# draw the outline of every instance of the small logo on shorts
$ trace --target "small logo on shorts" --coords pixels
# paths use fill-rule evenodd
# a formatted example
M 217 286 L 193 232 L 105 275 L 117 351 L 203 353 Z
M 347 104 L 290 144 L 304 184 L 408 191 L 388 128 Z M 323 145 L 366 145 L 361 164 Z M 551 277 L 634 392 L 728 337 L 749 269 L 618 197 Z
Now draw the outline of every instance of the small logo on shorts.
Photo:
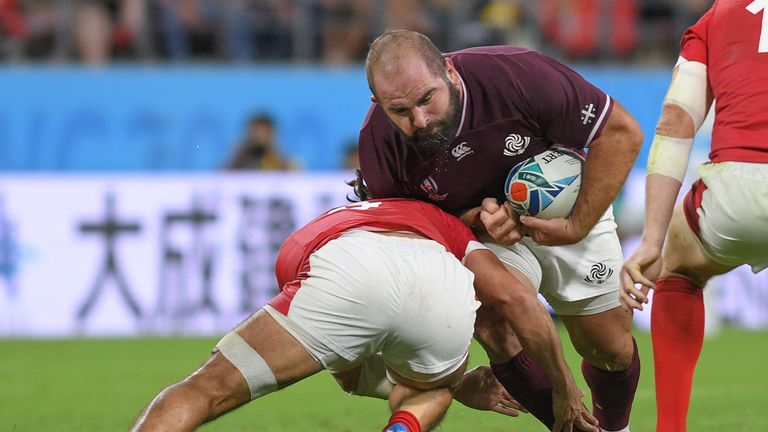
M 607 281 L 606 280 L 610 278 L 614 271 L 603 263 L 595 263 L 591 267 L 589 275 L 584 278 L 586 282 L 595 284 L 600 285 Z

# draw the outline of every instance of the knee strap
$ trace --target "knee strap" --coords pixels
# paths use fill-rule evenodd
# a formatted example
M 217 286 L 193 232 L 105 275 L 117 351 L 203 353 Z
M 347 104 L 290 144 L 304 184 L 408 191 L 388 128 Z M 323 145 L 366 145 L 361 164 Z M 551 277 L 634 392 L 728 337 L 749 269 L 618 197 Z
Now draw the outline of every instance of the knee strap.
M 233 331 L 224 336 L 216 345 L 218 349 L 227 360 L 235 366 L 245 379 L 248 385 L 252 400 L 277 390 L 278 388 L 276 379 L 270 367 L 259 353 L 255 350 L 241 337 L 237 333 Z

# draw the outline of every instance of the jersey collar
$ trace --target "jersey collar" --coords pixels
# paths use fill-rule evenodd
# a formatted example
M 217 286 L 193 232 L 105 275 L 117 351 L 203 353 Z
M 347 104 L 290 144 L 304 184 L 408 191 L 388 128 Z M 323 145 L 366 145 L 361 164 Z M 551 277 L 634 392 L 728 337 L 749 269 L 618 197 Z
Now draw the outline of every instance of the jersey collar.
M 460 74 L 456 71 L 459 77 L 462 88 L 463 102 L 462 110 L 461 119 L 454 138 L 459 135 L 462 131 L 463 126 L 465 121 L 467 104 L 468 97 L 467 90 L 466 86 L 463 79 Z

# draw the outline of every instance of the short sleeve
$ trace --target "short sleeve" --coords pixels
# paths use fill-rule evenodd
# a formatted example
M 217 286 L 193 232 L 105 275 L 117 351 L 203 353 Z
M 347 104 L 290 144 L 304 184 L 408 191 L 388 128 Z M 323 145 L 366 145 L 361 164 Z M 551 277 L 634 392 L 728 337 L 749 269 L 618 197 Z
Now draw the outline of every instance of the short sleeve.
M 681 46 L 680 57 L 688 61 L 694 61 L 702 63 L 706 65 L 708 60 L 707 57 L 707 41 L 709 22 L 713 14 L 714 6 L 702 16 L 697 23 L 687 29 L 681 40 Z
M 595 139 L 599 137 L 613 107 L 612 99 L 573 70 L 551 58 L 540 54 L 529 56 L 524 77 L 520 78 L 531 114 L 538 122 L 546 137 L 555 143 L 566 147 L 578 149 L 586 147 Z

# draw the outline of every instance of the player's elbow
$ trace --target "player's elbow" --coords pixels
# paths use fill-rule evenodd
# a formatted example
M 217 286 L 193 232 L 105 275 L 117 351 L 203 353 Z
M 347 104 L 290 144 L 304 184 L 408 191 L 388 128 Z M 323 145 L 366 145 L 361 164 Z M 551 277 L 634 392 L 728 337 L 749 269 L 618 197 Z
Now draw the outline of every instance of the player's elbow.
M 617 103 L 611 116 L 603 132 L 601 139 L 597 140 L 589 146 L 593 149 L 598 146 L 605 146 L 606 149 L 610 148 L 612 152 L 617 152 L 617 147 L 621 147 L 621 153 L 634 159 L 640 151 L 643 143 L 643 134 L 642 129 L 634 117 L 625 109 Z
M 696 130 L 693 118 L 681 107 L 673 103 L 665 102 L 662 108 L 662 114 L 657 124 L 655 133 L 658 135 L 679 138 L 690 138 L 694 136 Z
M 641 150 L 644 137 L 643 132 L 638 122 L 632 117 L 628 116 L 625 127 L 624 135 L 627 148 L 627 151 L 634 156 L 637 156 Z

